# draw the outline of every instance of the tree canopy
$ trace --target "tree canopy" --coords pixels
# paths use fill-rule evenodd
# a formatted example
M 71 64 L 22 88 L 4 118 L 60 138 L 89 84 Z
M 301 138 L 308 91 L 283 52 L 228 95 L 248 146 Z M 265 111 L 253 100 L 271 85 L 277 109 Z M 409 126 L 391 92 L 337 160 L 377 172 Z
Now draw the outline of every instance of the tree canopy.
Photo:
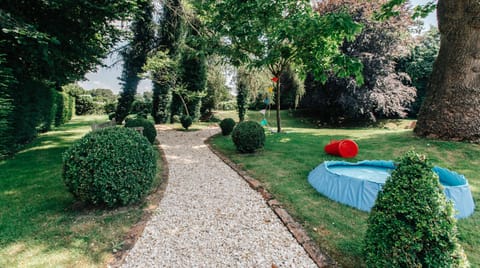
M 0 5 L 0 52 L 6 55 L 6 65 L 11 68 L 16 77 L 25 76 L 56 82 L 62 85 L 81 79 L 89 71 L 95 69 L 120 37 L 122 30 L 115 22 L 127 19 L 136 11 L 136 1 L 125 0 L 115 1 L 43 1 L 23 0 L 21 1 L 2 1 Z
M 361 70 L 363 65 L 357 60 L 345 55 L 339 50 L 339 46 L 346 40 L 353 40 L 354 36 L 360 32 L 361 26 L 353 21 L 348 14 L 341 12 L 329 13 L 321 15 L 313 10 L 310 1 L 290 1 L 286 0 L 274 1 L 242 1 L 228 0 L 224 1 L 202 0 L 194 3 L 205 26 L 205 34 L 212 49 L 229 59 L 230 63 L 235 66 L 246 65 L 250 67 L 268 67 L 273 76 L 278 77 L 289 64 L 294 64 L 298 70 L 309 70 L 315 73 L 319 79 L 326 80 L 328 73 L 332 72 L 343 77 L 353 75 L 361 84 L 362 80 Z M 280 106 L 280 91 L 277 83 L 276 97 L 277 109 L 277 131 L 281 131 L 279 112 Z

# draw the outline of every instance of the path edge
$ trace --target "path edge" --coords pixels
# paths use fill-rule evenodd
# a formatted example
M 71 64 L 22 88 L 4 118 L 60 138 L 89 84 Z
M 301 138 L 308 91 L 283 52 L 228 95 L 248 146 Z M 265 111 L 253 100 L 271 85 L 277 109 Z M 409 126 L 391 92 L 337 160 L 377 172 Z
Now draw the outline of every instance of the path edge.
M 309 256 L 315 263 L 319 267 L 339 267 L 337 263 L 327 254 L 321 250 L 314 240 L 310 238 L 305 230 L 300 223 L 296 222 L 279 201 L 274 198 L 263 186 L 260 181 L 253 178 L 240 166 L 232 161 L 222 153 L 214 148 L 211 143 L 211 139 L 222 134 L 215 134 L 204 140 L 204 144 L 226 164 L 248 183 L 251 188 L 261 194 L 261 195 L 267 204 L 274 212 L 284 225 L 297 241 L 302 246 Z
M 124 243 L 122 249 L 113 254 L 110 261 L 107 262 L 107 267 L 112 268 L 121 267 L 127 256 L 129 251 L 133 248 L 139 238 L 142 234 L 147 224 L 152 217 L 154 212 L 158 207 L 160 203 L 164 196 L 166 189 L 168 185 L 169 175 L 169 169 L 168 164 L 164 150 L 162 149 L 157 135 L 157 142 L 156 147 L 160 155 L 162 163 L 162 171 L 160 175 L 162 179 L 161 183 L 157 186 L 155 190 L 145 198 L 146 207 L 143 209 L 144 213 L 140 221 L 133 225 L 125 236 L 123 241 Z

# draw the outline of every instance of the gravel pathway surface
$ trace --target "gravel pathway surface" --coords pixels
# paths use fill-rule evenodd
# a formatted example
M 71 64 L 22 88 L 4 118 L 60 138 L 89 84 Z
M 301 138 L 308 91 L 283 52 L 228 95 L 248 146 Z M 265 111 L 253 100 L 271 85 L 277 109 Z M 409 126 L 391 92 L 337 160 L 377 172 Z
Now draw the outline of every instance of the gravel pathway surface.
M 160 141 L 168 162 L 169 170 L 169 180 L 166 192 L 158 208 L 135 245 L 129 252 L 122 267 L 276 267 L 317 267 L 266 203 L 259 193 L 251 189 L 248 185 L 238 174 L 212 153 L 204 143 L 205 139 L 218 132 L 219 128 L 210 128 L 201 131 L 189 132 L 166 130 L 160 130 L 157 137 Z

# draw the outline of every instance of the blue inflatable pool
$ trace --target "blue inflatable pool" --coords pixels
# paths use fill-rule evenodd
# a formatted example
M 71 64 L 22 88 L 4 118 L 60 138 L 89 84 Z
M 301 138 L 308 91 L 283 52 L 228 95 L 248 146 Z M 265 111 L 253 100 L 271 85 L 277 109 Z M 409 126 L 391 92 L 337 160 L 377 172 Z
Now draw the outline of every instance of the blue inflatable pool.
M 308 181 L 317 191 L 333 200 L 359 209 L 365 211 L 370 211 L 374 204 L 378 193 L 381 189 L 387 178 L 393 170 L 395 166 L 393 161 L 371 160 L 352 163 L 341 161 L 326 161 L 312 170 L 308 176 Z M 474 203 L 467 179 L 462 175 L 444 168 L 434 167 L 434 171 L 439 175 L 440 182 L 443 186 L 447 199 L 452 200 L 457 211 L 456 218 L 464 218 L 470 216 L 474 211 Z

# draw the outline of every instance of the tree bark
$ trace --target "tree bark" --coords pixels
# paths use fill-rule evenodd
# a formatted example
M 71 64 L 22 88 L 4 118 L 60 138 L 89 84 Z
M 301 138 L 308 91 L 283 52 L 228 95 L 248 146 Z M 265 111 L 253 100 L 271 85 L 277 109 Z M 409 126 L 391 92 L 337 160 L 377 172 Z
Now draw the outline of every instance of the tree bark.
M 281 131 L 281 119 L 280 110 L 281 106 L 280 101 L 281 101 L 280 90 L 280 75 L 277 75 L 278 79 L 276 83 L 276 111 L 277 129 L 277 133 L 280 133 Z
M 467 141 L 480 142 L 480 0 L 438 0 L 437 14 L 439 29 L 441 37 L 439 54 L 434 64 L 425 99 L 421 108 L 415 130 L 416 135 L 431 138 L 458 141 Z

